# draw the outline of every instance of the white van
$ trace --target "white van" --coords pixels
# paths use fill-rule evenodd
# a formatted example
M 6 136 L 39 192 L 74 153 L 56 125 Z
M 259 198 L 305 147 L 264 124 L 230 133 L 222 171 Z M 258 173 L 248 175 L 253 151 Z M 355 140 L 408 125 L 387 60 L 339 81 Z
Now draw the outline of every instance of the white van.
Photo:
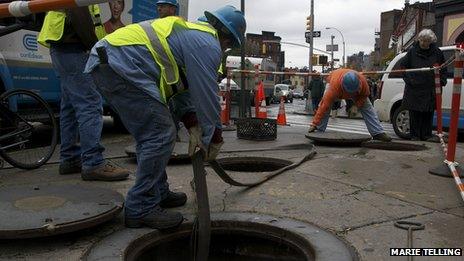
M 400 73 L 391 73 L 389 74 L 384 74 L 382 78 L 378 92 L 379 96 L 377 100 L 374 103 L 374 107 L 381 121 L 390 122 L 392 123 L 395 133 L 402 138 L 409 138 L 409 112 L 402 105 L 403 92 L 405 84 Z M 442 101 L 443 121 L 443 127 L 448 128 L 450 124 L 450 115 L 452 95 L 454 70 L 454 62 L 447 67 L 447 85 L 443 87 Z M 407 53 L 400 53 L 390 63 L 386 69 L 387 71 L 400 69 L 400 59 L 404 57 Z M 456 46 L 448 46 L 439 48 L 443 51 L 446 60 L 455 55 Z M 462 97 L 460 105 L 460 115 L 463 115 L 459 119 L 459 129 L 464 130 L 464 116 L 461 112 L 464 112 L 464 97 Z M 434 126 L 436 126 L 436 114 L 434 117 Z

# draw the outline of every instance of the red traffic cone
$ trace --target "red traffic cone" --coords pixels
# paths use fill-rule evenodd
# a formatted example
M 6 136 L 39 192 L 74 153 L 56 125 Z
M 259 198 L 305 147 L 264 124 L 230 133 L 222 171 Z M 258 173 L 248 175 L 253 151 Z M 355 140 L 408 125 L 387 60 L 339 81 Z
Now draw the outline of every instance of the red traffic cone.
M 255 96 L 255 112 L 256 118 L 261 118 L 266 119 L 267 117 L 267 113 L 265 97 L 264 92 L 264 87 L 262 82 L 259 82 L 257 90 Z
M 227 105 L 227 92 L 221 91 L 220 94 L 221 115 L 221 123 L 224 125 L 229 125 L 230 123 L 230 118 L 229 109 Z
M 277 124 L 279 125 L 283 125 L 283 126 L 287 125 L 286 118 L 285 108 L 284 103 L 284 97 L 281 97 L 280 106 L 279 105 L 279 110 L 277 118 Z

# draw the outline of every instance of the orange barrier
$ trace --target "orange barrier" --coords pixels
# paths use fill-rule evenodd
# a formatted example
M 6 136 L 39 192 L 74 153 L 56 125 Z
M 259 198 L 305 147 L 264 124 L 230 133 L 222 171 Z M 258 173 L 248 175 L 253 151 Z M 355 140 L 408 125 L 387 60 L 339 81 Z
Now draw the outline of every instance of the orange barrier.
M 266 119 L 267 117 L 266 101 L 265 100 L 264 87 L 263 83 L 260 81 L 258 85 L 257 91 L 255 93 L 255 112 L 256 118 L 261 118 Z
M 226 126 L 230 126 L 230 111 L 231 101 L 230 82 L 231 78 L 229 73 L 227 76 L 226 90 L 220 92 L 221 104 L 221 123 Z
M 107 2 L 110 0 L 34 0 L 32 1 L 14 1 L 10 3 L 6 3 L 0 4 L 0 18 L 9 17 L 22 17 L 34 13 L 46 12 L 46 11 L 63 9 L 75 7 L 86 6 Z
M 277 124 L 280 125 L 286 126 L 287 125 L 285 109 L 284 101 L 284 97 L 282 96 L 280 100 L 279 110 L 277 118 Z
M 464 57 L 458 49 L 455 54 L 455 58 L 453 90 L 451 109 L 451 120 L 450 124 L 448 145 L 445 143 L 441 128 L 441 104 L 441 87 L 439 81 L 439 73 L 437 69 L 435 71 L 435 76 L 436 94 L 440 99 L 437 99 L 436 103 L 438 122 L 438 136 L 446 158 L 444 162 L 448 167 L 455 182 L 462 199 L 464 200 L 464 186 L 461 180 L 458 170 L 458 164 L 455 160 L 457 137 L 459 119 L 460 101 L 461 97 L 462 75 L 464 71 Z M 433 174 L 444 176 L 446 173 L 439 167 L 429 171 Z

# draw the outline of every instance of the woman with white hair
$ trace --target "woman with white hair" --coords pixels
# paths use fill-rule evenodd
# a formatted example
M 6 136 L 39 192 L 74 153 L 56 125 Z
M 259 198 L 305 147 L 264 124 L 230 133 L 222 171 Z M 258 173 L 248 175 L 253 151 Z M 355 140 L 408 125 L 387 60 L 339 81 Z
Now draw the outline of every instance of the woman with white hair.
M 434 74 L 432 70 L 428 72 L 411 72 L 405 73 L 403 77 L 405 84 L 403 99 L 402 103 L 409 111 L 410 134 L 411 140 L 422 140 L 435 141 L 436 139 L 432 134 L 432 126 L 435 107 L 435 93 Z M 419 34 L 416 41 L 411 47 L 401 62 L 403 67 L 407 69 L 415 68 L 430 67 L 435 65 L 444 63 L 444 56 L 442 52 L 436 45 L 437 38 L 433 31 L 429 29 L 424 29 Z M 441 86 L 446 85 L 446 67 L 440 70 L 440 79 Z

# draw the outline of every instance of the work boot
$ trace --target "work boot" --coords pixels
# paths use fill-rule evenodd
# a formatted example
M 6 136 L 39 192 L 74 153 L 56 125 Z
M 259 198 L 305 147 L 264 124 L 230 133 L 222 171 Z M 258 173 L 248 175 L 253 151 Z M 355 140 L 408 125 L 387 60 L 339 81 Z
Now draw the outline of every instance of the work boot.
M 129 228 L 135 228 L 148 227 L 161 230 L 176 227 L 180 225 L 183 221 L 183 217 L 181 213 L 173 211 L 168 211 L 164 209 L 157 205 L 150 213 L 145 216 L 141 218 L 131 218 L 125 217 L 125 226 Z
M 81 173 L 82 165 L 81 159 L 79 158 L 80 159 L 68 160 L 61 163 L 60 162 L 59 169 L 59 174 L 62 175 L 74 174 Z
M 160 207 L 164 208 L 168 208 L 179 207 L 185 205 L 187 198 L 186 194 L 182 192 L 175 192 L 169 191 L 167 197 L 160 202 Z
M 94 170 L 86 172 L 82 172 L 81 175 L 82 179 L 88 181 L 96 180 L 103 181 L 118 181 L 127 179 L 127 178 L 130 173 L 130 171 L 126 169 L 116 166 L 109 162 L 108 161 L 105 165 Z
M 379 133 L 381 134 L 374 135 L 373 138 L 375 140 L 377 140 L 385 142 L 389 142 L 393 139 L 390 137 L 385 133 Z

